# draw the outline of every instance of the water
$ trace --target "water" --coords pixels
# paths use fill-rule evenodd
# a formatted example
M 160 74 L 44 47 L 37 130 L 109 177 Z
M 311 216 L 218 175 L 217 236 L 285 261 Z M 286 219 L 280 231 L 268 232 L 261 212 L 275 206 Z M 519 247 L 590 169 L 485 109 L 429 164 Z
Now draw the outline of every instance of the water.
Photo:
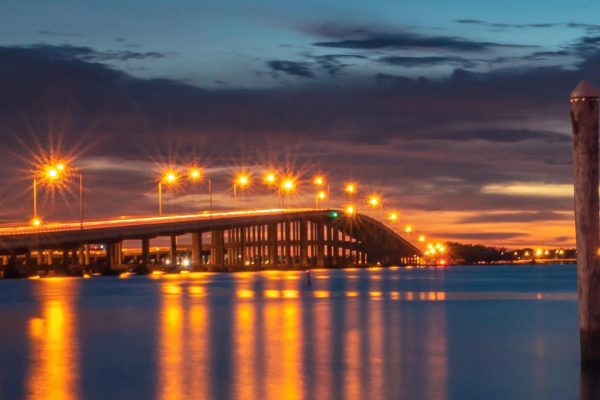
M 600 381 L 596 375 L 582 377 L 579 365 L 575 266 L 489 266 L 416 269 L 313 270 L 310 287 L 303 272 L 270 272 L 223 274 L 193 274 L 180 276 L 0 281 L 0 399 L 11 399 L 337 399 L 592 399 Z

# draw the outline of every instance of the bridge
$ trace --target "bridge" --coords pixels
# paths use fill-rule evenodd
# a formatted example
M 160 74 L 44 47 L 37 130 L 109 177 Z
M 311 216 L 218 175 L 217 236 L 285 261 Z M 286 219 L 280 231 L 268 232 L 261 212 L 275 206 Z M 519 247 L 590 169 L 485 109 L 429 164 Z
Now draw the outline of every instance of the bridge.
M 405 265 L 418 262 L 422 251 L 379 221 L 362 214 L 349 215 L 334 209 L 270 209 L 266 210 L 237 211 L 140 217 L 123 217 L 111 219 L 60 223 L 48 223 L 38 226 L 0 226 L 0 260 L 5 274 L 16 273 L 17 268 L 49 272 L 58 270 L 64 272 L 70 269 L 100 269 L 107 274 L 115 270 L 132 269 L 142 272 L 157 268 L 188 268 L 193 270 L 226 271 L 323 267 L 339 267 L 352 265 L 381 264 Z M 138 251 L 123 251 L 123 241 L 139 241 Z M 191 246 L 178 245 L 178 237 L 191 234 Z M 167 246 L 151 246 L 151 240 L 166 240 Z

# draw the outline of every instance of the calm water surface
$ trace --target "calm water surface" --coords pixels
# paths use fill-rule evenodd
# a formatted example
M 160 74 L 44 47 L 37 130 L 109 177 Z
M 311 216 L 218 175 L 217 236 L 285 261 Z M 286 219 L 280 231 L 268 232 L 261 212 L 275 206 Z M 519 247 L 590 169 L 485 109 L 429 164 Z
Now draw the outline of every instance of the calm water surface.
M 311 286 L 307 286 L 303 272 L 268 272 L 225 274 L 192 274 L 180 276 L 0 281 L 0 399 L 277 399 L 593 399 L 600 377 L 582 375 L 579 365 L 575 266 L 497 266 L 412 269 L 313 270 Z

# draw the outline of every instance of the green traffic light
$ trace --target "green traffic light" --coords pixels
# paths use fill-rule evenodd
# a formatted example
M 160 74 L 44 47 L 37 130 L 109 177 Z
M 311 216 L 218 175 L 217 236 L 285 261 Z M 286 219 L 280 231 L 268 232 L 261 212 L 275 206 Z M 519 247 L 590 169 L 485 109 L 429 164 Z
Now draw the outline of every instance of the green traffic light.
M 335 211 L 330 212 L 329 216 L 333 218 L 337 218 L 339 217 L 339 213 Z

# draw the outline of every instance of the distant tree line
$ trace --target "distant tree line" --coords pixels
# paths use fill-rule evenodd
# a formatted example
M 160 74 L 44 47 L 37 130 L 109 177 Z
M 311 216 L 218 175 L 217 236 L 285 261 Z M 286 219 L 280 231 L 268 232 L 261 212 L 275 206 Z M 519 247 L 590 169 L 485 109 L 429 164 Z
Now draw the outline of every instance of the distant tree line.
M 474 264 L 525 261 L 539 259 L 571 259 L 576 257 L 575 249 L 543 249 L 523 248 L 510 250 L 503 247 L 496 247 L 486 246 L 479 244 L 464 244 L 453 242 L 447 242 L 446 247 L 453 263 L 462 264 Z

